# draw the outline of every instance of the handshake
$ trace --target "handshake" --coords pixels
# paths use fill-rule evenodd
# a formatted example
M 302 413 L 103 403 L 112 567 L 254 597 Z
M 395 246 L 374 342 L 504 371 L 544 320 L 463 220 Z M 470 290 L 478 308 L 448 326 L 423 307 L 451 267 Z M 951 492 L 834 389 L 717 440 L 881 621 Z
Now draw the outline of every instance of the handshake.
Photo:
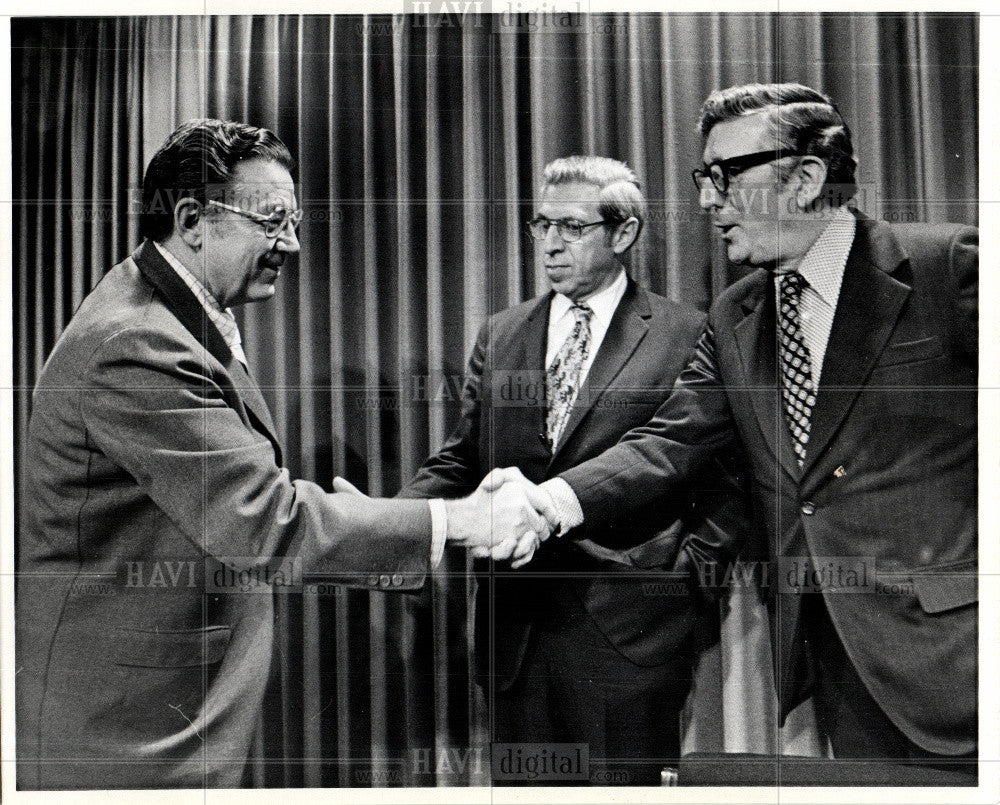
M 447 542 L 452 545 L 471 549 L 474 556 L 481 558 L 490 557 L 495 560 L 511 560 L 511 568 L 518 568 L 530 561 L 541 542 L 560 529 L 560 517 L 548 492 L 531 482 L 515 467 L 491 471 L 471 495 L 465 498 L 445 501 L 447 516 Z M 334 491 L 362 494 L 350 483 L 339 477 L 334 480 Z

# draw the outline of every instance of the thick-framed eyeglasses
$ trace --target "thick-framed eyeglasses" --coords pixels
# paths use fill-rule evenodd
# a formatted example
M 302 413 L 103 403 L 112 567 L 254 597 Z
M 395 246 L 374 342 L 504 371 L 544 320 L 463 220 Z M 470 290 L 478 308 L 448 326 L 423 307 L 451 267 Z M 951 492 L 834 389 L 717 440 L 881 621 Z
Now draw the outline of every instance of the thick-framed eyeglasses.
M 239 214 L 263 226 L 266 238 L 277 238 L 284 230 L 286 226 L 291 225 L 293 231 L 297 230 L 303 218 L 303 213 L 302 209 L 292 210 L 278 207 L 271 214 L 266 215 L 246 210 L 214 200 L 209 200 L 208 204 Z
M 716 190 L 722 194 L 727 194 L 731 180 L 748 169 L 786 157 L 803 155 L 797 152 L 781 149 L 773 149 L 733 157 L 723 160 L 719 160 L 692 170 L 692 177 L 695 185 L 699 192 L 704 189 L 706 181 L 710 181 Z
M 555 226 L 559 237 L 565 242 L 575 242 L 580 240 L 585 229 L 614 222 L 604 219 L 588 223 L 584 223 L 571 219 L 550 220 L 539 216 L 527 222 L 527 228 L 530 235 L 533 239 L 541 241 L 547 237 L 550 227 Z

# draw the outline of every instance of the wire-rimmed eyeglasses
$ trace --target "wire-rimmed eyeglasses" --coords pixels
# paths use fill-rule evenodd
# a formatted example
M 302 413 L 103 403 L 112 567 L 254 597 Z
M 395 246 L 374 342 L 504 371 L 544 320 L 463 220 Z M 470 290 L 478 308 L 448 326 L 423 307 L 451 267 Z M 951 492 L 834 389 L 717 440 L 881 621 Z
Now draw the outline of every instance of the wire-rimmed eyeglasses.
M 547 237 L 550 227 L 555 226 L 559 236 L 565 243 L 579 241 L 585 229 L 613 222 L 606 219 L 588 223 L 582 223 L 573 219 L 565 219 L 553 220 L 542 217 L 537 217 L 527 222 L 527 228 L 530 235 L 533 239 L 541 241 Z
M 303 219 L 303 213 L 302 209 L 292 210 L 281 207 L 277 208 L 268 215 L 260 214 L 214 200 L 208 200 L 209 204 L 241 215 L 259 224 L 264 228 L 265 236 L 270 239 L 278 237 L 290 223 L 293 231 L 297 229 Z

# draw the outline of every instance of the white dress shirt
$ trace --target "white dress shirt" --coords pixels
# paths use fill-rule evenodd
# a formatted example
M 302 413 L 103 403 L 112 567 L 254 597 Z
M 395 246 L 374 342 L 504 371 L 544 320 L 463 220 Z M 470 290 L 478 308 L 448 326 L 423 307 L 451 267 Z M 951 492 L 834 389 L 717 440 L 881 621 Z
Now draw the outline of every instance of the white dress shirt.
M 587 376 L 613 317 L 627 286 L 627 277 L 623 268 L 612 284 L 606 288 L 578 301 L 588 305 L 594 313 L 590 320 L 590 343 L 588 355 L 581 368 L 579 382 L 582 387 Z M 546 369 L 551 365 L 564 342 L 574 329 L 576 318 L 572 312 L 573 300 L 563 294 L 557 293 L 551 299 L 545 362 Z

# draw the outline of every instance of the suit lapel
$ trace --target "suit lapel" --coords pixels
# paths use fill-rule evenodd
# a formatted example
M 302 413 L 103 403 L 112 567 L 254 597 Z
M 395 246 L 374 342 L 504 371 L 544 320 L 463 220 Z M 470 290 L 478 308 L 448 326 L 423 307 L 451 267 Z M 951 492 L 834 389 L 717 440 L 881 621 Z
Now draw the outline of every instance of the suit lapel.
M 776 312 L 772 274 L 760 270 L 758 281 L 740 303 L 746 317 L 735 326 L 734 332 L 745 375 L 746 390 L 751 400 L 754 412 L 766 444 L 772 455 L 778 458 L 783 468 L 794 478 L 799 478 L 799 471 L 791 445 L 791 438 L 785 423 L 777 371 L 776 344 Z
M 489 356 L 492 367 L 493 383 L 503 385 L 510 377 L 513 381 L 537 383 L 540 387 L 537 404 L 512 406 L 505 413 L 505 421 L 513 433 L 530 433 L 533 440 L 537 439 L 539 448 L 547 454 L 548 450 L 545 439 L 546 429 L 545 378 L 545 358 L 550 306 L 552 293 L 540 298 L 529 310 L 522 324 L 513 326 L 510 330 L 512 337 L 504 342 L 506 348 Z M 526 378 L 519 375 L 523 372 L 531 373 Z M 495 395 L 503 390 L 493 389 Z M 497 343 L 492 337 L 489 343 Z
M 133 255 L 134 261 L 147 280 L 156 288 L 170 309 L 187 330 L 218 360 L 226 366 L 232 359 L 232 353 L 221 334 L 208 317 L 204 308 L 199 300 L 162 256 L 153 243 L 147 240 Z
M 565 446 L 581 423 L 625 365 L 648 332 L 648 319 L 652 316 L 648 300 L 630 278 L 585 381 L 585 386 L 571 412 L 559 441 L 553 453 L 553 459 Z
M 806 454 L 805 472 L 813 465 L 843 421 L 890 337 L 911 287 L 890 276 L 907 257 L 889 230 L 860 215 L 855 240 L 848 258 L 823 366 Z
M 258 385 L 240 361 L 233 357 L 226 366 L 234 385 L 239 391 L 245 405 L 259 426 L 270 438 L 276 451 L 276 463 L 281 464 L 281 448 L 276 432 L 276 428 L 270 413 L 269 407 L 265 401 Z
M 222 335 L 208 317 L 203 305 L 151 242 L 146 240 L 132 256 L 142 275 L 154 286 L 168 307 L 183 325 L 205 348 L 214 357 L 225 366 L 244 403 L 262 431 L 272 440 L 276 453 L 277 463 L 281 464 L 281 451 L 269 410 L 258 386 L 240 362 L 232 353 Z

